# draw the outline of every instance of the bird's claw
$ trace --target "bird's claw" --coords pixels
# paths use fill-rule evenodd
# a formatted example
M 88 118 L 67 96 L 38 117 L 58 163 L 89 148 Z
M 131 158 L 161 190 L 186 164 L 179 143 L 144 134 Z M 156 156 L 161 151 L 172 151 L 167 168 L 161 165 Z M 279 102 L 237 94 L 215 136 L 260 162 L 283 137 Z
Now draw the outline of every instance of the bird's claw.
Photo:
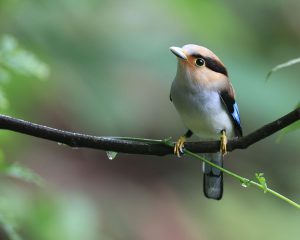
M 223 156 L 227 154 L 227 144 L 228 140 L 227 139 L 226 132 L 224 130 L 221 132 L 220 145 L 220 151 Z
M 186 143 L 186 138 L 185 136 L 181 136 L 176 143 L 174 147 L 174 154 L 178 156 L 179 157 L 181 157 L 183 155 L 184 151 L 183 152 L 184 146 L 185 141 Z

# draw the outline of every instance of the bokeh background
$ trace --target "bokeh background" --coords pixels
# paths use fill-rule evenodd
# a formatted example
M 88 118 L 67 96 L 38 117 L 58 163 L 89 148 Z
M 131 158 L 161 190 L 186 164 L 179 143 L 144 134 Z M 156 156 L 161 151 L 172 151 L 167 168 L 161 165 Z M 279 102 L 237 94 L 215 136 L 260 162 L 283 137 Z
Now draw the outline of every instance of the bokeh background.
M 31 52 L 48 65 L 51 74 L 43 81 L 13 73 L 10 82 L 0 84 L 9 103 L 9 107 L 0 111 L 12 116 L 61 129 L 96 135 L 130 136 L 152 138 L 177 137 L 186 130 L 169 100 L 169 91 L 176 69 L 176 58 L 168 51 L 170 46 L 181 46 L 188 43 L 203 45 L 214 51 L 223 61 L 229 70 L 230 78 L 235 88 L 245 134 L 291 111 L 299 101 L 300 86 L 299 81 L 300 67 L 296 66 L 277 72 L 266 84 L 265 77 L 269 69 L 282 62 L 300 56 L 300 2 L 295 0 L 243 1 L 229 1 L 130 0 L 126 1 L 92 0 L 1 0 L 0 5 L 0 37 L 6 34 L 13 36 L 21 46 Z M 22 164 L 41 176 L 45 182 L 43 188 L 11 177 L 2 177 L 0 185 L 0 220 L 8 218 L 14 225 L 7 224 L 2 237 L 15 229 L 23 239 L 81 239 L 129 240 L 232 239 L 299 239 L 300 211 L 286 203 L 252 187 L 244 188 L 235 180 L 225 175 L 225 193 L 221 201 L 208 200 L 203 196 L 201 162 L 187 157 L 177 159 L 173 156 L 160 157 L 120 154 L 112 161 L 108 160 L 105 152 L 86 149 L 74 149 L 51 142 L 2 130 L 0 140 L 1 148 L 5 161 Z M 276 134 L 244 150 L 231 153 L 226 156 L 225 167 L 246 177 L 253 178 L 256 172 L 263 172 L 270 187 L 300 203 L 300 165 L 299 130 L 282 137 L 278 143 Z

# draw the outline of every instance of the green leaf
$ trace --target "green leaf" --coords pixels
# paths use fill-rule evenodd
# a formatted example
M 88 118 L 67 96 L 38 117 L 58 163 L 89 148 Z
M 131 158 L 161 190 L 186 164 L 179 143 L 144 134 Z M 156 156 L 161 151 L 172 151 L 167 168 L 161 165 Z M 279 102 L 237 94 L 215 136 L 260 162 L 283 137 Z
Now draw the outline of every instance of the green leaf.
M 241 186 L 247 188 L 245 187 L 249 187 L 251 183 L 250 184 L 251 180 L 245 178 L 242 180 L 240 180 L 241 184 Z
M 45 79 L 49 74 L 49 70 L 47 65 L 39 60 L 35 55 L 28 51 L 20 47 L 16 39 L 9 35 L 5 35 L 0 41 L 0 65 L 4 68 L 8 70 L 13 73 L 22 75 L 30 77 L 35 77 L 39 79 Z M 1 73 L 0 76 L 1 78 Z
M 21 75 L 27 77 L 33 77 L 39 79 L 45 79 L 49 74 L 49 70 L 47 65 L 38 59 L 35 55 L 28 51 L 20 47 L 16 39 L 8 35 L 4 35 L 0 40 L 0 84 L 7 83 L 11 79 L 11 75 L 14 74 Z M 2 90 L 0 88 L 0 109 L 4 109 L 8 108 L 8 102 Z
M 260 184 L 263 188 L 265 194 L 267 191 L 267 185 L 266 180 L 264 176 L 264 173 L 255 173 L 255 176 L 257 180 L 258 180 Z
M 295 58 L 297 59 L 293 59 L 286 62 L 278 65 L 274 67 L 271 71 L 269 71 L 266 77 L 266 81 L 268 80 L 273 73 L 281 69 L 289 67 L 294 65 L 300 63 L 300 58 Z

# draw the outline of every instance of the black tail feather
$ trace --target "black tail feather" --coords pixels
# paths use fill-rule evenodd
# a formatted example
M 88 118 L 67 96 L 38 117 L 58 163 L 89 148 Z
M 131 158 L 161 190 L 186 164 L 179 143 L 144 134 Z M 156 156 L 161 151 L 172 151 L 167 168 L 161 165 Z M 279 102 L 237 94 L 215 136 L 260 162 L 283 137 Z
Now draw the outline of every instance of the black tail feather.
M 212 199 L 219 200 L 222 198 L 223 192 L 223 172 L 209 165 L 204 163 L 203 168 L 204 175 L 203 182 L 203 187 L 204 193 L 206 197 Z M 213 153 L 209 154 L 206 154 L 204 157 L 208 160 L 217 165 L 223 167 L 223 156 L 219 153 Z

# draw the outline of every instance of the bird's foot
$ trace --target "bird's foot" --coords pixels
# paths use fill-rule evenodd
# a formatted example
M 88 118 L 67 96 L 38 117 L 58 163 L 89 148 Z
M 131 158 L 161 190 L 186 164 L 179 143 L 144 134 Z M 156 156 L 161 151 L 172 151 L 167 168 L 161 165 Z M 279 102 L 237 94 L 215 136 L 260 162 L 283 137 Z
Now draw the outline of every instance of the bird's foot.
M 226 154 L 227 154 L 227 142 L 228 142 L 225 130 L 223 130 L 221 131 L 220 146 L 220 151 L 223 156 Z
M 181 157 L 183 154 L 184 143 L 186 142 L 186 138 L 185 136 L 181 136 L 176 143 L 174 147 L 174 154 L 178 156 L 179 157 Z

